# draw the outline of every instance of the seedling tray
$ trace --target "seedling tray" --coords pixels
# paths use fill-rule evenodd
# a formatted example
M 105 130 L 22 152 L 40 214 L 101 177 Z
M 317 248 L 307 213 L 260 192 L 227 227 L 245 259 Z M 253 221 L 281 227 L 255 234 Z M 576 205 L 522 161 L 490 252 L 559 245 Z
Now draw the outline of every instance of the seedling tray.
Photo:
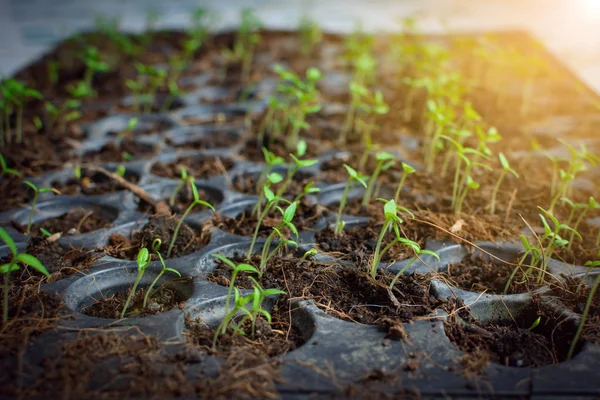
M 28 125 L 24 144 L 2 148 L 9 166 L 23 171 L 37 187 L 55 187 L 65 194 L 41 193 L 33 217 L 33 226 L 57 227 L 47 222 L 81 209 L 75 222 L 66 220 L 60 239 L 31 238 L 22 231 L 30 216 L 30 196 L 0 213 L 0 224 L 13 237 L 19 251 L 31 250 L 32 241 L 50 248 L 74 249 L 92 259 L 61 260 L 49 279 L 42 280 L 31 271 L 19 273 L 11 307 L 11 322 L 2 351 L 0 383 L 2 398 L 196 398 L 385 398 L 592 398 L 600 396 L 600 347 L 593 333 L 585 335 L 571 360 L 564 357 L 581 318 L 580 307 L 569 307 L 553 285 L 506 296 L 452 285 L 455 266 L 515 262 L 524 252 L 512 219 L 490 219 L 479 209 L 483 195 L 472 201 L 461 216 L 439 211 L 436 205 L 446 202 L 451 183 L 427 174 L 421 158 L 420 122 L 416 118 L 403 125 L 390 116 L 374 134 L 374 142 L 418 169 L 418 178 L 409 177 L 402 193 L 421 209 L 416 218 L 423 220 L 430 208 L 439 218 L 414 227 L 419 243 L 439 256 L 425 255 L 415 262 L 384 260 L 377 277 L 402 270 L 408 286 L 424 291 L 419 296 L 400 290 L 394 299 L 368 295 L 368 257 L 378 236 L 364 237 L 381 227 L 382 206 L 375 200 L 367 211 L 357 206 L 365 190 L 356 185 L 349 193 L 344 231 L 356 233 L 358 238 L 341 247 L 331 229 L 347 178 L 342 163 L 354 164 L 363 152 L 360 142 L 337 147 L 333 131 L 343 124 L 348 102 L 349 67 L 343 61 L 344 36 L 325 34 L 317 52 L 303 59 L 297 54 L 298 33 L 263 30 L 254 59 L 252 84 L 243 101 L 234 101 L 244 88 L 240 82 L 221 79 L 217 50 L 234 42 L 234 33 L 214 35 L 179 81 L 186 89 L 167 112 L 133 113 L 132 97 L 108 86 L 123 79 L 114 71 L 96 77 L 97 97 L 82 103 L 83 118 L 71 124 L 62 139 L 49 132 L 33 133 Z M 271 262 L 287 268 L 269 267 L 270 285 L 289 294 L 268 297 L 264 307 L 273 313 L 275 324 L 260 327 L 264 335 L 278 337 L 278 344 L 244 339 L 214 351 L 201 332 L 213 332 L 224 316 L 229 274 L 212 254 L 220 254 L 240 262 L 250 246 L 249 221 L 243 219 L 257 202 L 253 184 L 266 167 L 254 136 L 278 83 L 268 68 L 279 61 L 301 70 L 314 64 L 322 70 L 323 109 L 303 134 L 317 163 L 301 170 L 298 187 L 312 179 L 321 191 L 303 198 L 298 247 L 282 248 Z M 529 148 L 533 138 L 550 153 L 563 154 L 565 150 L 555 139 L 559 136 L 575 146 L 585 142 L 592 151 L 600 147 L 596 136 L 581 129 L 593 115 L 596 96 L 523 32 L 418 37 L 422 42 L 449 45 L 461 58 L 473 53 L 468 44 L 484 38 L 515 49 L 517 55 L 536 53 L 543 67 L 542 84 L 531 94 L 533 109 L 523 118 L 517 100 L 525 80 L 512 70 L 505 71 L 502 104 L 475 90 L 466 97 L 504 137 L 498 148 L 514 160 L 521 160 L 520 173 L 531 171 L 531 180 L 508 183 L 501 201 L 509 203 L 514 188 L 530 185 L 525 193 L 544 191 L 551 177 L 543 158 Z M 93 167 L 114 171 L 124 167 L 124 178 L 157 200 L 167 200 L 177 185 L 179 165 L 186 165 L 204 199 L 216 207 L 215 213 L 203 207 L 184 220 L 200 245 L 188 254 L 166 259 L 166 265 L 180 272 L 181 278 L 166 272 L 158 282 L 176 301 L 151 305 L 162 310 L 152 315 L 118 319 L 119 308 L 91 316 L 90 306 L 128 292 L 136 277 L 137 263 L 125 249 L 155 215 L 152 206 Z M 15 75 L 58 98 L 66 96 L 61 87 L 82 75 L 83 65 L 65 63 L 55 87 L 45 77 L 49 60 L 67 60 L 82 39 L 101 44 L 95 33 L 59 45 L 53 52 Z M 588 273 L 580 259 L 564 263 L 557 258 L 549 262 L 548 271 L 562 282 Z M 155 32 L 149 52 L 157 65 L 167 60 L 161 46 L 175 45 L 183 32 Z M 108 150 L 133 117 L 139 118 L 123 159 Z M 327 295 L 287 287 L 308 274 L 315 281 L 332 278 Z M 526 357 L 532 331 L 546 338 L 553 353 L 536 360 Z M 573 185 L 576 198 L 599 194 L 592 167 Z M 378 197 L 393 198 L 398 169 L 382 175 L 376 191 Z M 138 285 L 146 289 L 162 270 L 155 257 Z M 362 307 L 371 311 L 388 307 L 396 317 L 370 319 L 357 310 Z M 389 89 L 385 94 L 392 115 L 400 112 L 402 96 Z M 77 164 L 92 183 L 83 188 L 72 172 Z M 339 309 L 336 301 L 355 290 L 354 305 Z M 475 346 L 471 334 L 494 343 L 491 350 Z M 378 37 L 374 46 L 377 56 L 392 37 Z M 500 326 L 510 331 L 503 343 L 493 336 Z M 67 154 L 59 154 L 57 140 L 71 143 Z M 384 90 L 395 75 L 383 73 L 387 80 L 373 83 Z M 262 233 L 252 254 L 260 254 L 267 232 Z M 30 103 L 25 113 L 32 118 L 41 105 Z M 548 194 L 529 200 L 547 206 Z M 472 228 L 479 217 L 485 226 L 483 233 Z M 9 260 L 10 248 L 0 247 L 0 257 Z M 250 293 L 247 281 L 239 280 L 242 293 Z M 0 182 L 6 189 L 13 179 L 5 175 Z M 405 305 L 401 295 L 418 296 Z M 313 247 L 321 250 L 315 255 L 303 258 Z M 52 150 L 47 157 L 41 150 L 46 145 Z M 291 166 L 276 167 L 284 175 Z M 227 76 L 240 74 L 234 67 Z M 585 275 L 590 284 L 594 272 Z

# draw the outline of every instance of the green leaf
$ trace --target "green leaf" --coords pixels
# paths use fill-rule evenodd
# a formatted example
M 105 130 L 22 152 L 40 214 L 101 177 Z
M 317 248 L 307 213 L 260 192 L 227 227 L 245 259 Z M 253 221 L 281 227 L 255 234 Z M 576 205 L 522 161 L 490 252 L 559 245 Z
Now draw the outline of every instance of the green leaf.
M 149 252 L 147 248 L 143 248 L 138 252 L 137 259 L 138 270 L 145 270 L 149 263 Z
M 38 259 L 30 254 L 22 253 L 23 254 L 18 254 L 15 258 L 15 260 L 23 264 L 30 266 L 47 276 L 49 275 L 48 271 Z
M 7 264 L 0 265 L 0 274 L 5 274 L 16 271 L 20 269 L 18 265 L 14 263 L 5 263 Z
M 393 199 L 388 201 L 387 201 L 384 206 L 384 214 L 386 219 L 392 219 L 397 216 L 397 209 L 395 201 Z
M 438 260 L 439 263 L 440 259 L 440 258 L 438 254 L 432 251 L 428 250 L 421 250 L 420 253 L 422 256 L 423 254 L 432 256 Z
M 300 157 L 304 156 L 304 153 L 305 155 L 307 149 L 307 145 L 306 141 L 302 140 L 300 140 L 297 145 L 297 147 L 296 154 Z
M 196 200 L 193 202 L 197 205 L 202 205 L 206 207 L 212 209 L 210 210 L 215 211 L 215 208 L 209 203 L 205 201 L 201 200 Z
M 228 265 L 233 269 L 237 268 L 236 267 L 235 263 L 231 260 L 227 258 L 220 254 L 212 254 L 212 256 L 216 258 L 222 262 Z
M 274 193 L 272 191 L 268 186 L 264 186 L 263 189 L 263 191 L 265 195 L 265 197 L 268 203 L 271 203 L 276 197 Z
M 356 179 L 358 175 L 357 171 L 355 170 L 351 167 L 345 164 L 343 164 L 345 168 L 349 174 L 351 178 L 355 178 Z
M 252 272 L 257 274 L 261 274 L 260 273 L 257 268 L 249 264 L 243 263 L 236 265 L 235 267 L 234 265 L 234 269 L 239 272 Z
M 38 193 L 38 189 L 32 182 L 25 180 L 21 182 L 30 187 L 34 192 Z
M 0 227 L 0 239 L 2 239 L 6 244 L 9 248 L 14 258 L 17 254 L 17 249 L 15 243 L 5 229 Z
M 272 184 L 276 184 L 281 182 L 283 181 L 283 177 L 279 173 L 273 172 L 268 175 L 268 182 Z
M 408 175 L 416 172 L 416 169 L 410 165 L 406 163 L 403 162 L 402 164 L 403 172 Z
M 165 271 L 168 271 L 177 275 L 180 277 L 181 277 L 181 273 L 175 269 L 171 268 L 164 268 Z
M 395 158 L 392 154 L 385 152 L 380 152 L 376 154 L 376 160 L 379 161 L 395 160 Z
M 272 322 L 272 318 L 270 313 L 267 311 L 263 309 L 260 309 L 256 311 L 264 315 L 267 320 L 268 323 L 270 324 Z
M 287 207 L 283 215 L 284 219 L 286 222 L 290 222 L 293 220 L 297 207 L 297 202 L 293 202 Z

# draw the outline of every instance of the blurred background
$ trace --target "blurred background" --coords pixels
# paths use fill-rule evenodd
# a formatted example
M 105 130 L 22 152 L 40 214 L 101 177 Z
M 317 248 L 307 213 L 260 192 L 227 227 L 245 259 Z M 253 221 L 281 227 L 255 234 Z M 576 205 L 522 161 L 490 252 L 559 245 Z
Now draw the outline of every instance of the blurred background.
M 408 16 L 420 16 L 420 28 L 425 32 L 458 31 L 479 31 L 505 29 L 524 29 L 538 39 L 553 53 L 573 70 L 591 87 L 600 93 L 600 0 L 329 0 L 325 1 L 309 0 L 172 0 L 0 0 L 0 75 L 10 75 L 49 49 L 54 43 L 78 31 L 93 29 L 96 16 L 119 17 L 122 30 L 137 31 L 144 29 L 149 14 L 157 17 L 155 26 L 159 28 L 181 28 L 188 25 L 190 11 L 202 6 L 216 14 L 215 26 L 219 29 L 234 28 L 242 8 L 253 8 L 266 27 L 275 28 L 294 29 L 302 16 L 306 15 L 319 22 L 325 31 L 349 32 L 359 24 L 367 31 L 392 31 L 398 29 L 398 20 Z

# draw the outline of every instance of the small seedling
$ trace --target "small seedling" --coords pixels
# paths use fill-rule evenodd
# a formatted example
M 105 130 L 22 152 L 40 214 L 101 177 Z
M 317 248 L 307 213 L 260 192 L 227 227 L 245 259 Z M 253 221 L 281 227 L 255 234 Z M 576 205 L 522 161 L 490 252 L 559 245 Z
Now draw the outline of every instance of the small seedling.
M 538 316 L 531 325 L 528 329 L 529 331 L 533 331 L 539 325 L 541 321 L 541 316 Z
M 277 197 L 282 197 L 292 181 L 295 174 L 302 168 L 310 167 L 319 161 L 315 159 L 302 160 L 298 157 L 301 157 L 305 154 L 307 146 L 305 140 L 300 140 L 297 145 L 297 155 L 290 154 L 290 156 L 294 162 L 294 165 L 288 169 L 285 179 L 279 188 L 276 193 Z
M 362 203 L 361 202 L 362 207 L 366 207 L 372 198 L 374 193 L 375 187 L 377 183 L 377 180 L 381 172 L 385 171 L 395 164 L 395 158 L 392 154 L 385 152 L 377 153 L 375 158 L 377 163 L 375 170 L 369 179 L 366 189 L 363 196 Z
M 175 243 L 180 229 L 185 219 L 195 206 L 201 205 L 209 208 L 213 211 L 215 211 L 213 206 L 207 202 L 199 199 L 199 194 L 196 186 L 193 180 L 189 182 L 192 190 L 193 200 L 184 213 L 180 219 L 173 233 L 171 241 L 168 248 L 167 254 L 167 258 L 171 257 L 171 253 Z
M 311 249 L 305 252 L 301 258 L 303 260 L 309 259 L 318 254 L 318 250 L 315 248 L 311 248 Z
M 567 359 L 571 359 L 572 357 L 580 337 L 586 322 L 593 299 L 600 283 L 600 274 L 597 274 L 596 278 L 595 278 L 586 300 L 585 306 L 575 334 L 567 355 Z M 588 261 L 585 265 L 590 269 L 600 267 L 600 261 Z
M 260 193 L 269 175 L 272 172 L 274 167 L 285 164 L 285 160 L 281 157 L 277 156 L 273 153 L 268 150 L 264 147 L 262 147 L 262 151 L 264 155 L 265 161 L 265 167 L 261 173 L 257 181 L 256 190 L 257 193 Z
M 319 188 L 314 186 L 314 182 L 310 181 L 304 186 L 303 191 L 296 196 L 293 201 L 294 202 L 300 203 L 301 200 L 306 196 L 312 194 L 318 193 L 322 190 Z
M 271 233 L 267 238 L 263 246 L 261 254 L 261 259 L 259 267 L 259 277 L 262 277 L 265 271 L 268 262 L 279 250 L 283 245 L 292 245 L 297 246 L 297 242 L 293 240 L 286 239 L 282 232 L 286 227 L 294 234 L 297 240 L 298 238 L 298 233 L 297 229 L 293 223 L 293 219 L 297 208 L 297 203 L 292 203 L 284 210 L 277 206 L 276 209 L 282 214 L 282 220 L 273 228 Z M 276 238 L 277 236 L 279 240 L 277 245 L 272 251 L 270 250 L 271 244 Z M 248 253 L 249 257 L 252 253 Z
M 50 232 L 46 229 L 42 227 L 39 228 L 40 232 L 44 238 L 48 238 L 52 236 L 52 233 Z
M 385 221 L 379 234 L 372 260 L 370 269 L 370 273 L 373 278 L 376 276 L 377 269 L 383 256 L 397 243 L 401 243 L 412 247 L 418 255 L 419 254 L 420 248 L 418 250 L 414 248 L 413 242 L 405 238 L 401 235 L 399 226 L 404 222 L 398 215 L 398 211 L 400 211 L 408 214 L 414 218 L 414 215 L 407 209 L 401 206 L 396 205 L 394 200 L 386 201 L 382 199 L 381 200 L 385 201 L 384 212 Z M 394 231 L 395 237 L 391 242 L 382 249 L 383 240 L 385 236 L 390 231 Z
M 256 241 L 258 237 L 259 230 L 263 220 L 268 214 L 280 201 L 286 202 L 288 201 L 275 195 L 269 185 L 281 182 L 283 179 L 278 173 L 271 173 L 268 177 L 267 181 L 263 187 L 263 196 L 259 197 L 254 208 L 257 219 L 256 225 L 252 240 L 247 255 L 251 255 Z M 262 208 L 263 197 L 266 205 Z
M 508 173 L 512 174 L 515 178 L 519 179 L 519 174 L 511 168 L 508 161 L 501 151 L 498 156 L 502 167 L 502 171 L 496 183 L 492 192 L 492 195 L 490 207 L 490 213 L 495 215 L 496 198 L 501 184 L 504 178 Z
M 83 81 L 87 87 L 91 89 L 93 85 L 93 77 L 95 73 L 100 72 L 106 72 L 110 69 L 108 63 L 102 60 L 102 57 L 97 47 L 87 45 L 84 52 L 80 56 L 80 58 L 84 63 L 86 67 L 84 74 Z
M 30 235 L 33 218 L 35 211 L 39 194 L 44 193 L 51 192 L 55 194 L 55 195 L 59 195 L 60 193 L 59 191 L 53 188 L 38 188 L 31 182 L 26 180 L 22 182 L 29 187 L 34 191 L 34 195 L 31 207 L 26 233 L 28 235 Z
M 314 21 L 305 16 L 300 20 L 298 29 L 300 34 L 301 44 L 301 52 L 302 56 L 306 57 L 310 55 L 313 51 L 314 47 L 322 40 L 322 32 L 317 22 Z
M 184 186 L 190 185 L 190 182 L 194 181 L 194 177 L 192 175 L 188 175 L 187 171 L 184 166 L 180 166 L 180 173 L 181 173 L 179 182 L 175 188 L 169 200 L 170 207 L 174 207 L 177 196 Z
M 347 202 L 347 197 L 351 188 L 355 182 L 360 183 L 363 187 L 367 188 L 367 184 L 365 181 L 365 177 L 349 166 L 345 164 L 343 164 L 349 175 L 349 178 L 345 186 L 344 192 L 343 192 L 338 209 L 338 213 L 336 218 L 335 231 L 334 231 L 336 235 L 343 231 L 344 225 L 345 225 L 341 218 L 343 210 Z
M 231 276 L 226 299 L 225 310 L 225 314 L 228 314 L 230 310 L 229 309 L 232 292 L 235 286 L 235 281 L 239 273 L 244 272 L 250 272 L 259 275 L 259 271 L 253 266 L 249 264 L 245 263 L 241 263 L 236 265 L 233 261 L 219 254 L 213 254 L 211 255 L 232 268 Z M 226 326 L 224 326 L 221 333 L 225 333 Z
M 149 254 L 148 248 L 142 248 L 138 253 L 136 260 L 137 264 L 137 275 L 132 288 L 131 289 L 122 311 L 120 318 L 123 319 L 125 315 L 130 303 L 134 296 L 138 285 L 144 274 L 151 260 Z
M 23 82 L 12 79 L 5 79 L 0 82 L 0 112 L 3 111 L 4 129 L 0 129 L 0 146 L 4 146 L 12 142 L 12 138 L 10 126 L 10 116 L 16 108 L 16 120 L 15 133 L 16 143 L 22 143 L 22 128 L 23 110 L 28 99 L 32 98 L 42 100 L 42 94 L 36 90 L 28 87 Z M 0 120 L 0 127 L 2 127 L 2 120 Z
M 259 30 L 262 24 L 252 10 L 248 9 L 243 9 L 241 15 L 241 20 L 234 44 L 232 50 L 226 49 L 222 52 L 227 64 L 241 62 L 242 66 L 242 72 L 241 77 L 243 81 L 247 81 L 250 76 L 252 61 L 253 61 L 255 46 L 259 43 L 260 39 Z
M 580 214 L 572 228 L 574 229 L 571 232 L 569 240 L 568 249 L 570 250 L 576 233 L 579 226 L 583 220 L 583 219 L 590 209 L 599 209 L 600 206 L 593 197 L 590 197 L 587 204 L 582 205 L 583 210 Z
M 131 139 L 131 134 L 132 136 L 133 131 L 139 123 L 139 118 L 137 117 L 133 117 L 128 120 L 126 128 L 118 134 L 115 140 L 115 142 L 116 146 L 120 148 L 122 141 L 126 139 Z
M 121 165 L 118 165 L 115 171 L 115 174 L 118 176 L 123 178 L 125 176 L 126 172 L 126 168 L 124 165 L 120 164 Z
M 5 159 L 3 155 L 0 154 L 0 170 L 1 168 L 0 175 L 0 179 L 4 177 L 6 174 L 11 175 L 17 177 L 21 177 L 21 173 L 18 171 L 14 169 L 8 167 Z
M 524 247 L 524 251 L 517 263 L 517 266 L 513 270 L 505 286 L 504 290 L 504 294 L 507 294 L 511 283 L 514 278 L 519 270 L 521 270 L 523 265 L 529 256 L 531 259 L 530 266 L 536 266 L 540 264 L 542 260 L 542 250 L 539 249 L 529 241 L 527 237 L 523 235 L 520 235 L 520 239 Z
M 408 164 L 404 162 L 402 164 L 403 174 L 401 179 L 396 190 L 394 199 L 396 203 L 398 203 L 402 188 L 408 175 L 412 174 L 416 172 L 416 169 Z
M 159 251 L 162 244 L 162 242 L 159 238 L 155 238 L 152 244 L 152 248 L 154 252 L 158 257 L 161 263 L 162 267 L 161 271 L 153 281 L 148 288 L 144 297 L 143 308 L 146 308 L 147 302 L 153 289 L 155 285 L 166 271 L 176 274 L 181 278 L 181 274 L 175 269 L 166 267 L 166 265 L 162 256 Z
M 49 277 L 49 273 L 39 260 L 35 257 L 26 253 L 19 253 L 13 240 L 7 232 L 2 228 L 0 228 L 0 237 L 10 250 L 12 257 L 10 261 L 0 266 L 0 273 L 4 275 L 3 284 L 4 299 L 3 302 L 3 321 L 5 324 L 8 319 L 9 286 L 9 279 L 12 272 L 20 269 L 19 263 L 29 266 Z

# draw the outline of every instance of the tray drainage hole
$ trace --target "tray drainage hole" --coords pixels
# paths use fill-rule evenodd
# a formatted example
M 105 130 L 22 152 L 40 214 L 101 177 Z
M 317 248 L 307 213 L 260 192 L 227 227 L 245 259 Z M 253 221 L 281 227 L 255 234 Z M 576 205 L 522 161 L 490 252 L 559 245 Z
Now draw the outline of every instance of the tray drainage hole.
M 190 298 L 193 292 L 193 287 L 191 279 L 187 278 L 168 280 L 162 278 L 153 288 L 148 297 L 146 307 L 143 307 L 144 299 L 152 281 L 157 275 L 145 277 L 144 285 L 139 284 L 129 304 L 124 318 L 137 318 L 150 316 L 171 310 Z M 133 284 L 119 285 L 99 291 L 88 298 L 85 303 L 80 306 L 79 311 L 87 315 L 98 318 L 119 319 L 131 290 Z
M 456 347 L 465 352 L 461 362 L 466 368 L 473 365 L 478 365 L 481 373 L 487 363 L 481 363 L 481 360 L 487 360 L 494 363 L 512 367 L 537 367 L 559 363 L 565 361 L 570 344 L 576 330 L 576 322 L 572 319 L 566 319 L 558 313 L 546 312 L 532 305 L 524 307 L 518 315 L 513 315 L 514 320 L 487 322 L 480 322 L 464 314 L 465 319 L 458 322 L 453 315 L 445 324 L 445 332 L 449 339 Z M 581 351 L 581 344 L 574 353 Z

